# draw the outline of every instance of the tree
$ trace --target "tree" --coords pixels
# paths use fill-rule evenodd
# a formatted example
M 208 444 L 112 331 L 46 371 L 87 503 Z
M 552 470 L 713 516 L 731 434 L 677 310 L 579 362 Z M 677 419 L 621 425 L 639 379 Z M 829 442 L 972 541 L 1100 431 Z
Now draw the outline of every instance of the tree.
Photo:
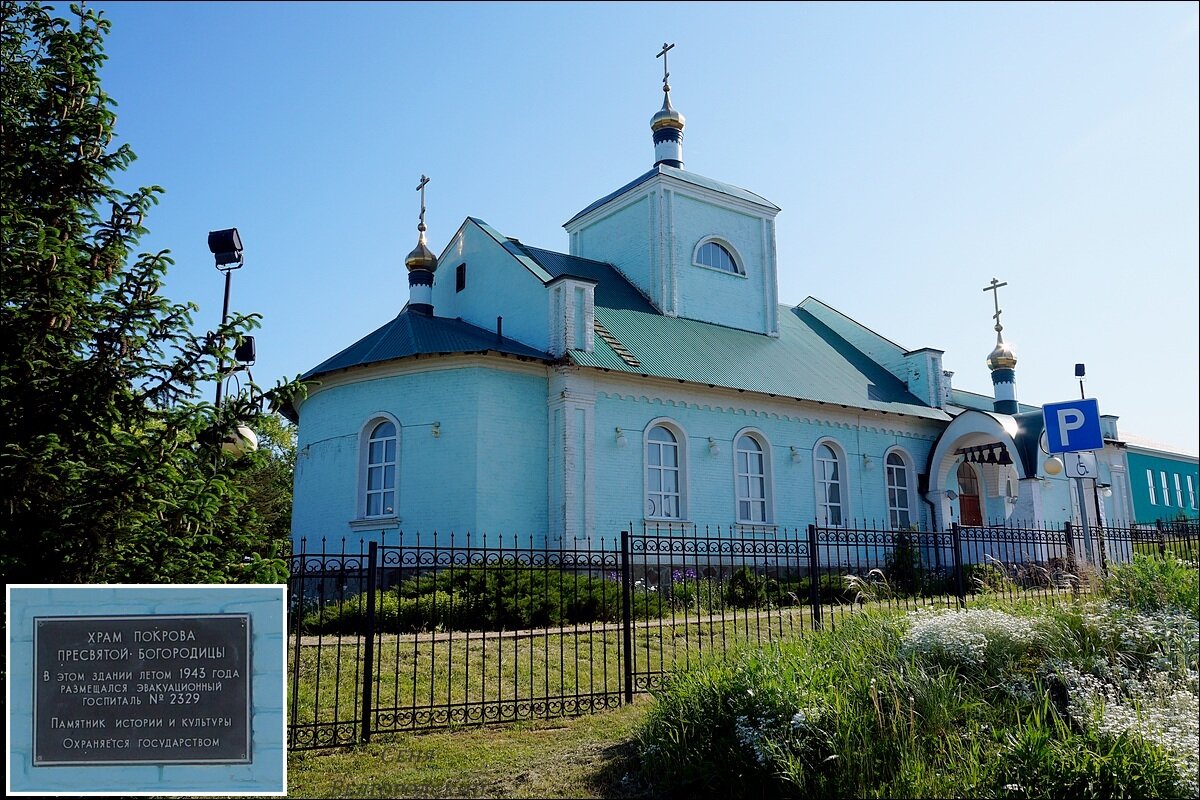
M 256 315 L 236 315 L 215 332 L 197 335 L 191 331 L 193 304 L 174 304 L 160 294 L 164 275 L 172 262 L 167 251 L 134 255 L 146 215 L 162 190 L 154 185 L 125 194 L 113 180 L 135 157 L 127 144 L 113 147 L 114 106 L 97 79 L 109 24 L 100 12 L 72 5 L 70 20 L 37 3 L 0 1 L 0 232 L 2 236 L 3 301 L 0 306 L 0 566 L 7 582 L 205 582 L 279 580 L 286 574 L 264 510 L 254 507 L 245 478 L 263 470 L 271 450 L 240 461 L 221 454 L 221 435 L 241 421 L 254 428 L 264 423 L 264 406 L 283 404 L 303 389 L 295 383 L 280 383 L 266 393 L 251 383 L 227 398 L 219 409 L 200 399 L 200 389 L 216 379 L 221 358 L 232 364 L 232 347 L 258 324 Z

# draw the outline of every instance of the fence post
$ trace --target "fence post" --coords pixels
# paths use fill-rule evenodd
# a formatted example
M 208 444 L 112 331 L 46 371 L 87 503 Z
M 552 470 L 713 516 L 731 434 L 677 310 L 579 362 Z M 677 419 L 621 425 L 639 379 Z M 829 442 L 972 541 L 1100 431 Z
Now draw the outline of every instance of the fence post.
M 630 531 L 621 531 L 622 607 L 622 618 L 624 661 L 624 699 L 626 704 L 631 704 L 633 700 L 632 603 L 632 573 L 630 559 Z
M 1158 518 L 1155 522 L 1157 532 L 1158 546 L 1160 558 L 1165 558 L 1166 552 L 1166 546 L 1163 521 Z
M 367 600 L 365 642 L 363 664 L 363 678 L 361 718 L 361 738 L 364 743 L 370 740 L 370 716 L 372 704 L 372 691 L 374 650 L 375 606 L 377 542 L 369 542 L 367 574 Z
M 963 569 L 963 562 L 961 550 L 961 535 L 959 523 L 952 521 L 951 528 L 955 581 L 958 603 L 960 608 L 965 608 L 965 597 Z
M 1078 572 L 1078 563 L 1076 555 L 1074 537 L 1074 527 L 1071 521 L 1064 521 L 1064 533 L 1068 556 L 1068 562 L 1067 566 L 1072 578 L 1071 583 L 1073 596 L 1079 596 L 1079 586 L 1082 579 Z
M 813 630 L 821 626 L 820 584 L 819 563 L 817 544 L 817 528 L 815 524 L 808 524 L 808 533 L 809 565 L 810 589 L 810 610 Z

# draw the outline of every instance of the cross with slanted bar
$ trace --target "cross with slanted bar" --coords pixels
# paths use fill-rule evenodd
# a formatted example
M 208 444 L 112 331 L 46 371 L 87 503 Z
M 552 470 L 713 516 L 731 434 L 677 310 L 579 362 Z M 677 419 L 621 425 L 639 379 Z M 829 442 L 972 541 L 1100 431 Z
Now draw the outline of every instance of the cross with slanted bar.
M 1000 287 L 1007 286 L 1007 282 L 999 282 L 996 278 L 992 278 L 990 286 L 983 288 L 983 291 L 992 291 L 993 293 L 995 311 L 994 318 L 997 321 L 994 328 L 998 333 L 1003 330 L 1000 321 L 1000 316 L 1002 312 L 998 304 L 998 290 Z
M 425 227 L 424 221 L 426 208 L 425 207 L 425 186 L 431 180 L 423 174 L 416 189 L 421 192 L 421 204 L 420 211 L 419 230 L 424 231 Z
M 668 81 L 669 73 L 667 70 L 667 52 L 674 47 L 674 43 L 669 44 L 664 42 L 663 48 L 655 57 L 662 57 L 664 62 L 664 76 L 663 81 L 664 87 L 664 91 L 669 91 Z

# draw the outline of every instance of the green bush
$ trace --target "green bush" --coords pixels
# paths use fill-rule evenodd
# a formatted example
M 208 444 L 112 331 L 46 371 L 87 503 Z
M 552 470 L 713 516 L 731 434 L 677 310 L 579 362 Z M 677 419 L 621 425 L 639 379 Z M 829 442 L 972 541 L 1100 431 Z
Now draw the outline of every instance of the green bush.
M 1046 705 L 1030 714 L 1025 722 L 1006 734 L 995 781 L 1003 798 L 1079 798 L 1083 800 L 1100 800 L 1110 798 L 1158 798 L 1185 797 L 1191 794 L 1170 757 L 1159 746 L 1136 735 L 1105 736 L 1090 730 L 1075 734 Z
M 1136 555 L 1130 563 L 1110 565 L 1109 574 L 1102 581 L 1103 591 L 1108 597 L 1138 610 L 1147 611 L 1165 610 L 1185 613 L 1200 619 L 1200 571 L 1193 565 L 1178 559 L 1168 552 L 1164 557 Z
M 1195 795 L 1195 758 L 1178 750 L 1179 730 L 1188 731 L 1186 707 L 1146 709 L 1176 733 L 1155 732 L 1129 721 L 1126 728 L 1104 727 L 1088 716 L 1076 716 L 1077 684 L 1055 678 L 1073 672 L 1095 685 L 1107 675 L 1124 687 L 1136 669 L 1165 659 L 1129 650 L 1129 626 L 1106 625 L 1103 607 L 1069 607 L 1059 610 L 1009 608 L 1005 616 L 961 612 L 888 616 L 867 612 L 839 621 L 837 630 L 821 630 L 792 645 L 744 651 L 729 661 L 710 661 L 668 679 L 636 735 L 644 778 L 680 796 L 877 797 L 1170 797 Z M 1176 641 L 1165 661 L 1183 659 L 1175 677 L 1195 675 L 1197 646 Z M 1198 639 L 1194 625 L 1184 638 Z M 938 619 L 946 624 L 917 626 Z

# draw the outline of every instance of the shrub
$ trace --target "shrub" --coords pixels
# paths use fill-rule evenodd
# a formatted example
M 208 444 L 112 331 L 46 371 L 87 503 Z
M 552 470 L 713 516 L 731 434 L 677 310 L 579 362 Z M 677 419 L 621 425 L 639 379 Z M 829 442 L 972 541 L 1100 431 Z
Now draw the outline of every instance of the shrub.
M 1160 610 L 1173 610 L 1189 614 L 1194 618 L 1200 618 L 1200 572 L 1195 565 L 1177 559 L 1173 554 L 1167 553 L 1163 558 L 1136 554 L 1130 563 L 1110 565 L 1108 576 L 1104 578 L 1102 584 L 1104 593 L 1109 597 L 1133 608 L 1145 611 Z
M 728 606 L 735 608 L 745 608 L 760 607 L 765 605 L 767 594 L 767 578 L 757 575 L 750 567 L 742 566 L 733 573 L 725 587 L 725 599 Z

